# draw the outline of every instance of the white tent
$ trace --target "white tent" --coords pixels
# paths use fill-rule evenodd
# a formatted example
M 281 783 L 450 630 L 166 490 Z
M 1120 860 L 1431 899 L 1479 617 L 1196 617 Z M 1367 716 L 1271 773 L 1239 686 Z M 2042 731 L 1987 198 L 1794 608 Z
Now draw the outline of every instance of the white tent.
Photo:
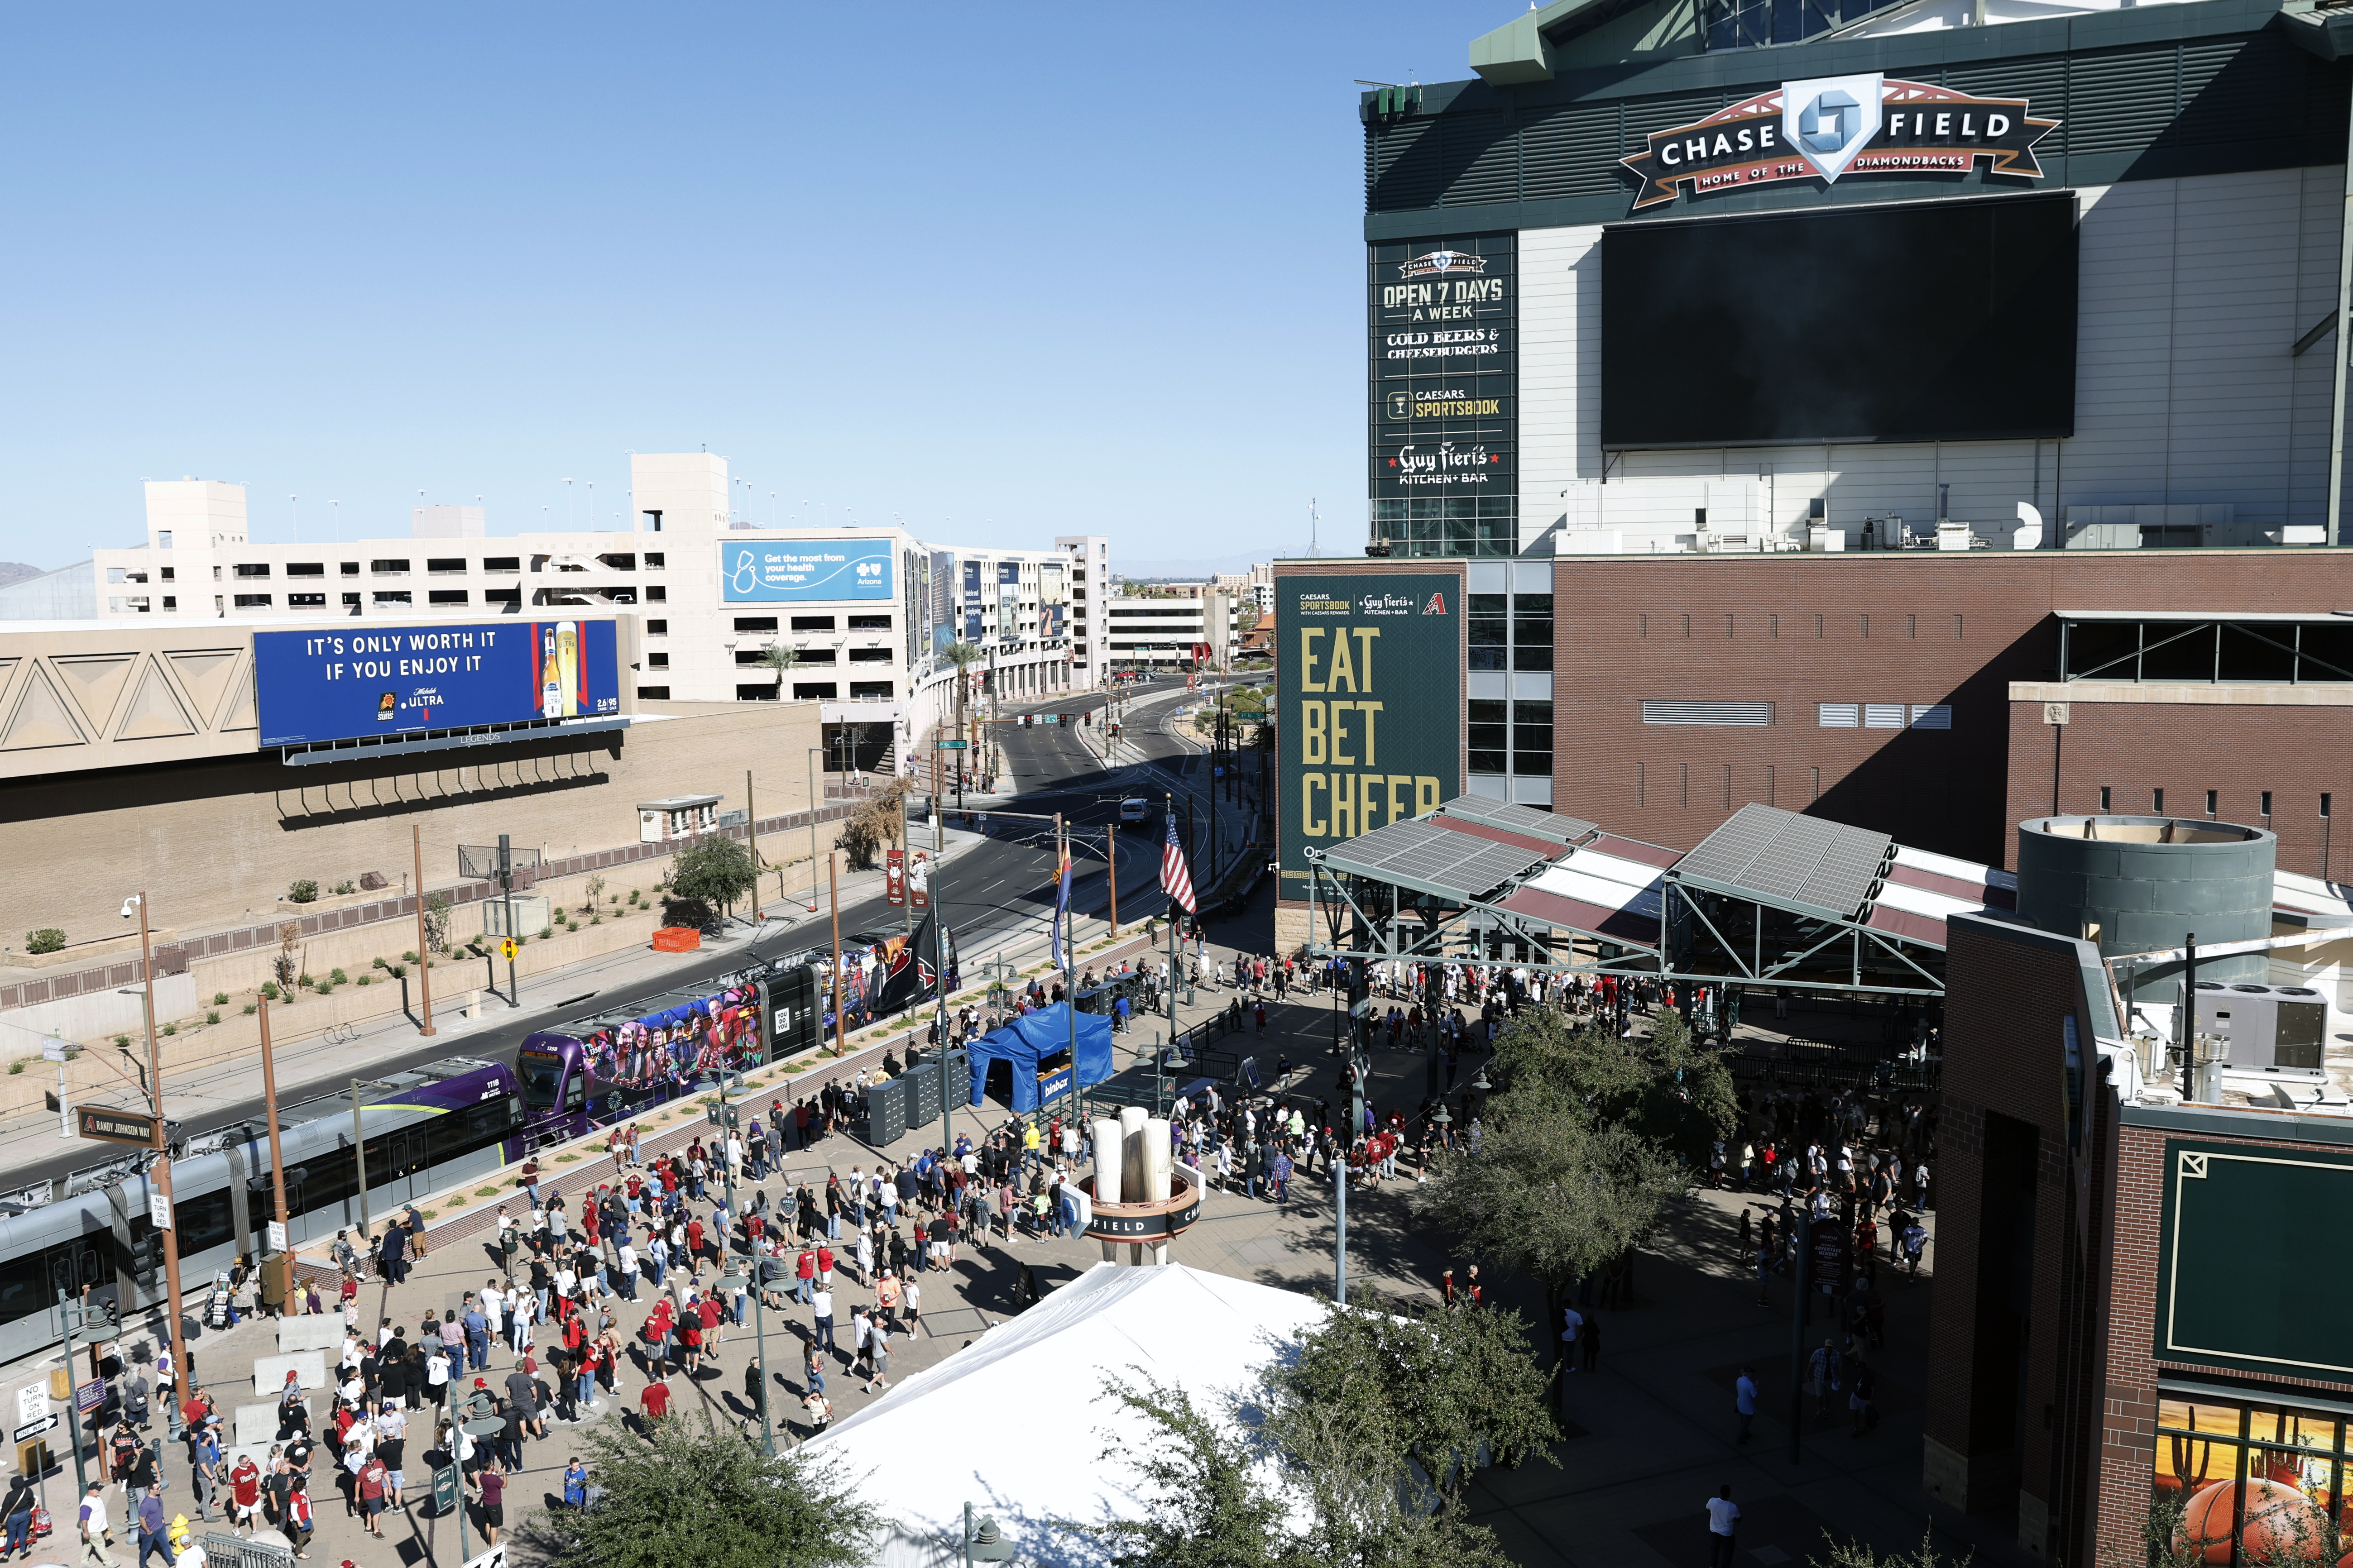
M 1104 1429 L 1141 1448 L 1152 1428 L 1134 1414 L 1101 1397 L 1107 1376 L 1148 1377 L 1184 1388 L 1206 1415 L 1256 1382 L 1255 1374 L 1324 1313 L 1310 1297 L 1177 1265 L 1139 1268 L 1100 1265 L 933 1367 L 914 1374 L 804 1446 L 808 1456 L 833 1455 L 892 1524 L 875 1544 L 875 1568 L 946 1568 L 959 1564 L 964 1504 L 997 1520 L 1024 1564 L 1077 1564 L 1094 1559 L 1082 1544 L 1056 1541 L 1050 1521 L 1101 1521 L 1142 1514 L 1126 1466 L 1105 1462 Z M 837 1405 L 860 1398 L 851 1387 Z

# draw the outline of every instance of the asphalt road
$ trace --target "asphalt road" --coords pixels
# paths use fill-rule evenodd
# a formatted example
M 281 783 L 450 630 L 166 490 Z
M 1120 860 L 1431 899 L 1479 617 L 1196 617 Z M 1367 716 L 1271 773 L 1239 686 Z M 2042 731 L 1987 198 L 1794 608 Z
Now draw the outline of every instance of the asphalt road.
M 1055 866 L 1050 816 L 1060 811 L 1074 824 L 1099 828 L 1116 816 L 1123 781 L 1102 765 L 1102 694 L 1077 695 L 1002 706 L 1001 712 L 1095 712 L 1097 728 L 1001 725 L 1001 743 L 1017 798 L 976 806 L 989 839 L 959 848 L 934 884 L 936 904 L 966 952 L 1048 913 Z M 354 1064 L 372 1074 L 388 1074 L 453 1055 L 511 1061 L 526 1036 L 581 1016 L 585 1005 L 576 1000 L 567 1006 L 526 1006 L 490 1021 L 455 1043 L 429 1044 L 342 1066 L 330 1077 L 280 1085 L 281 1104 L 343 1089 Z M 823 907 L 786 927 L 771 921 L 757 937 L 631 989 L 596 995 L 596 1010 L 617 1010 L 679 992 L 702 990 L 760 958 L 795 954 L 830 944 L 830 919 Z M 1161 729 L 1160 721 L 1186 694 L 1183 680 L 1165 679 L 1120 692 L 1124 735 L 1161 765 L 1183 775 L 1195 749 Z M 1120 835 L 1124 916 L 1137 920 L 1166 908 L 1156 887 L 1158 821 Z M 878 894 L 841 909 L 842 935 L 903 929 L 905 915 Z M 9 1188 L 63 1176 L 96 1159 L 93 1150 L 77 1149 L 12 1169 L 0 1178 Z M 263 1118 L 264 1103 L 258 1097 L 193 1120 L 181 1130 L 187 1136 Z M 1084 912 L 1101 912 L 1107 898 L 1098 848 L 1073 887 L 1073 902 Z M 910 823 L 913 847 L 924 846 L 923 826 Z

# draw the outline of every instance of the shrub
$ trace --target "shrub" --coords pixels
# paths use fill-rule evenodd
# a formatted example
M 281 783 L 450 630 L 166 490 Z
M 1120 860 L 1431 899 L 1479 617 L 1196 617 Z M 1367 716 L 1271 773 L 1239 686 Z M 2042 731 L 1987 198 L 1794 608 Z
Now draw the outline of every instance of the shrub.
M 331 984 L 348 984 L 349 977 L 344 970 L 339 966 L 331 971 L 330 978 Z
M 402 953 L 402 961 L 406 963 L 413 963 L 418 962 L 419 956 L 416 951 L 406 951 Z
M 28 953 L 42 954 L 60 951 L 67 943 L 66 933 L 61 928 L 41 928 L 27 931 L 26 941 Z
M 388 967 L 386 960 L 381 956 L 377 956 L 371 961 L 371 968 L 376 970 L 383 970 Z
M 603 923 L 603 918 L 600 912 L 592 918 L 589 923 L 593 925 Z
M 274 1001 L 280 1000 L 282 994 L 280 986 L 274 982 L 265 982 L 259 992 L 260 996 L 265 999 Z
M 290 884 L 287 895 L 288 900 L 300 904 L 315 901 L 319 896 L 319 885 L 316 880 L 305 879 L 296 880 Z
M 175 1035 L 177 1031 L 177 1023 L 165 1023 L 159 1032 L 165 1037 L 170 1037 Z
M 243 1008 L 243 1016 L 254 1016 L 258 1010 L 257 1005 L 248 1003 Z
M 332 889 L 333 893 L 338 896 L 351 894 L 357 890 L 354 883 L 347 879 L 335 885 Z
M 25 1069 L 26 1065 L 25 1061 L 20 1059 L 10 1063 L 8 1068 L 9 1075 L 15 1075 L 21 1074 Z
M 353 984 L 363 987 L 369 985 L 372 982 L 372 976 L 366 973 L 362 973 Z
M 306 989 L 314 987 L 316 984 L 315 980 L 307 972 L 299 975 L 297 981 L 298 985 Z
M 127 1034 L 119 1034 L 113 1037 L 113 1042 L 120 1049 L 128 1050 L 131 1045 L 131 1037 Z
M 221 1014 L 216 1010 L 208 1010 L 206 1016 L 206 1021 L 207 1025 L 218 1025 L 221 1021 Z
M 212 999 L 216 1005 L 225 1005 L 230 1000 L 227 992 L 216 992 Z

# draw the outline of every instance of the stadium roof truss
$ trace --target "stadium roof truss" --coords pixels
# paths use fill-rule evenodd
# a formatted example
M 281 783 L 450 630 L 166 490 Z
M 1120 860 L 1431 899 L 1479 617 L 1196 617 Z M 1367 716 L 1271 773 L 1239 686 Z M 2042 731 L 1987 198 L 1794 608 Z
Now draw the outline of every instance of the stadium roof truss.
M 2008 872 L 1898 846 L 1888 836 L 1761 805 L 1748 804 L 1687 854 L 1613 836 L 1593 823 L 1477 797 L 1461 797 L 1419 818 L 1398 822 L 1322 850 L 1310 850 L 1309 904 L 1316 954 L 1370 960 L 1443 960 L 1488 950 L 1496 938 L 1525 944 L 1533 969 L 1704 984 L 1928 997 L 1943 994 L 1946 916 L 1957 911 L 2013 907 L 2016 883 Z

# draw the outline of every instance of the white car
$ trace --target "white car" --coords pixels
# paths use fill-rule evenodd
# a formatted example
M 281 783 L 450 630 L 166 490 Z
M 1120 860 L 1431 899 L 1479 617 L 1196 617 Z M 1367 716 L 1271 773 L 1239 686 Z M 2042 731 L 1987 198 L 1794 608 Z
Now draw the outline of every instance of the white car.
M 1120 820 L 1124 824 L 1140 824 L 1146 820 L 1148 810 L 1148 803 L 1144 797 L 1132 797 L 1122 801 L 1120 807 Z

